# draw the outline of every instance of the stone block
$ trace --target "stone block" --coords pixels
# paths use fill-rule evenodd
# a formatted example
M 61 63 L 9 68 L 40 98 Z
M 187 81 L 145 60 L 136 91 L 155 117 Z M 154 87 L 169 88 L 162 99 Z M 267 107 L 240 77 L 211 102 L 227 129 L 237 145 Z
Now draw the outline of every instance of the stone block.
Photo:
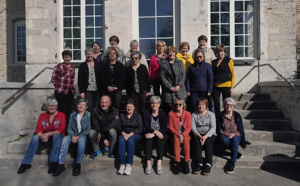
M 43 17 L 43 9 L 39 8 L 27 8 L 27 13 L 26 18 L 29 19 L 42 19 Z

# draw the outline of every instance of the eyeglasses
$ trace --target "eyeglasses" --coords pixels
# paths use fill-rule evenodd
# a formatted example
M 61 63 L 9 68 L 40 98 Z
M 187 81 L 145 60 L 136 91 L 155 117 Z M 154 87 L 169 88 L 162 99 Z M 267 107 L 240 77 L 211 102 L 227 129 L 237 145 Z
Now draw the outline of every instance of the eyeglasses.
M 156 102 L 153 102 L 150 104 L 155 104 L 156 105 L 160 103 Z
M 173 104 L 176 106 L 182 106 L 182 104 Z
M 48 107 L 56 107 L 58 105 L 48 105 Z
M 235 106 L 232 104 L 225 104 L 225 106 L 231 107 Z
M 203 56 L 197 56 L 194 58 L 203 58 Z
M 137 60 L 139 58 L 135 57 L 130 58 L 133 60 Z

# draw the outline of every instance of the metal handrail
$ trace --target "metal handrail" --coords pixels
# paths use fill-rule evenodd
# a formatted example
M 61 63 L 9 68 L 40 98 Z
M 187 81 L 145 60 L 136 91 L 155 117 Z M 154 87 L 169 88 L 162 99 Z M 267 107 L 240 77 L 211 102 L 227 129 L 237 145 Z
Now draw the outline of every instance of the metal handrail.
M 284 80 L 292 87 L 298 91 L 300 94 L 300 90 L 291 82 L 276 70 L 271 64 L 267 63 L 268 64 L 257 65 L 253 66 L 253 67 L 238 83 L 233 87 L 235 88 L 251 73 L 255 68 L 259 67 L 268 66 Z
M 17 95 L 21 92 L 32 82 L 46 70 L 49 69 L 53 70 L 55 68 L 48 67 L 46 67 L 42 70 L 35 76 L 29 81 L 24 85 L 15 93 L 11 96 L 2 104 L 2 108 L 3 108 L 8 104 L 15 99 Z

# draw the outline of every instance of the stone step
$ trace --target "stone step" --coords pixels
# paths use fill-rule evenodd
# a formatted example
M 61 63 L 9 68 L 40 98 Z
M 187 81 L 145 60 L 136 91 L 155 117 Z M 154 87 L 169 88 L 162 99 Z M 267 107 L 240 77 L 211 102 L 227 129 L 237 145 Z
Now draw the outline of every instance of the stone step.
M 290 130 L 291 128 L 291 123 L 289 120 L 283 119 L 243 119 L 243 124 L 245 129 L 262 130 L 270 131 L 275 130 Z
M 300 168 L 300 159 L 288 157 L 284 155 L 270 155 L 268 156 L 245 156 L 241 159 L 237 160 L 236 165 L 237 169 L 249 168 L 253 169 L 266 168 Z M 118 167 L 119 162 L 118 159 L 104 157 L 100 156 L 95 159 L 91 159 L 85 155 L 82 163 L 82 167 Z M 23 154 L 9 154 L 0 156 L 0 167 L 17 168 L 19 167 L 24 156 Z M 48 155 L 44 154 L 34 156 L 32 163 L 32 167 L 48 167 Z M 222 168 L 224 167 L 226 163 L 231 157 L 227 155 L 217 156 L 213 155 L 213 167 Z M 172 156 L 164 156 L 162 163 L 165 171 L 169 170 L 170 165 L 174 162 Z M 133 166 L 143 166 L 144 162 L 144 155 L 139 156 L 134 156 Z M 72 167 L 74 160 L 68 153 L 64 163 L 66 167 Z
M 260 94 L 258 93 L 254 94 L 249 93 L 245 94 L 234 94 L 232 97 L 234 100 L 238 102 L 239 101 L 270 101 L 270 95 L 268 94 Z
M 293 131 L 288 131 L 287 135 L 283 136 L 280 132 L 273 134 L 270 132 L 259 131 L 255 132 L 250 130 L 246 130 L 246 140 L 252 143 L 248 146 L 245 150 L 240 148 L 242 153 L 250 156 L 257 155 L 283 154 L 288 156 L 292 156 L 300 154 L 300 143 L 296 141 L 300 138 L 298 133 Z M 7 143 L 7 154 L 25 154 L 26 151 L 32 136 L 30 135 L 15 141 Z M 141 146 L 137 148 L 139 152 L 143 150 L 143 144 L 140 144 Z M 285 143 L 273 142 L 273 139 L 278 141 L 282 141 Z M 47 149 L 41 151 L 41 153 L 47 153 Z
M 283 115 L 282 111 L 278 110 L 250 110 L 252 111 L 246 110 L 234 110 L 237 112 L 241 115 L 242 118 L 247 119 L 283 119 Z
M 272 141 L 285 143 L 290 142 L 299 142 L 300 140 L 300 132 L 295 131 L 291 130 L 277 131 L 258 131 L 247 129 L 245 129 L 245 131 L 246 139 L 250 141 L 256 140 L 257 141 Z
M 237 102 L 236 106 L 235 104 L 235 109 L 246 110 L 276 110 L 276 102 L 264 101 L 240 101 L 242 102 Z

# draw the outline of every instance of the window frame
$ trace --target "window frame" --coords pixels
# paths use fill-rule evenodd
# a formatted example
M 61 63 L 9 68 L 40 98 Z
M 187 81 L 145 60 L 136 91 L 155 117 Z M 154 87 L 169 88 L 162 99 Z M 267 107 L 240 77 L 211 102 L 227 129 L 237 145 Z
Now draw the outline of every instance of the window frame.
M 81 46 L 80 51 L 81 55 L 81 59 L 76 61 L 72 55 L 72 63 L 80 63 L 85 60 L 85 56 L 86 42 L 87 39 L 86 34 L 86 29 L 90 27 L 86 27 L 86 1 L 80 1 L 80 23 L 81 21 L 80 30 L 80 37 L 81 43 L 80 41 Z M 60 48 L 59 54 L 61 54 L 61 52 L 65 50 L 64 47 L 64 28 L 65 28 L 63 24 L 64 22 L 64 7 L 63 0 L 60 0 L 59 3 L 59 29 L 60 27 L 59 32 L 60 33 L 59 40 L 60 40 L 59 45 L 59 50 Z M 103 35 L 102 40 L 103 38 L 103 43 L 101 46 L 101 50 L 105 49 L 105 0 L 103 0 L 103 5 L 102 3 L 103 9 L 103 16 L 102 14 L 103 19 L 103 23 L 102 27 L 103 31 Z M 63 62 L 63 59 L 61 55 L 59 55 L 59 60 Z M 94 42 L 96 37 L 96 33 L 94 31 Z M 73 25 L 70 25 L 72 26 L 67 28 L 69 28 L 73 29 Z M 74 48 L 70 49 L 73 55 L 73 53 L 73 49 Z M 74 37 L 72 36 L 71 40 L 73 41 Z M 94 24 L 94 29 L 97 28 Z M 94 4 L 90 4 L 95 6 L 95 2 Z M 72 16 L 69 17 L 73 17 L 73 14 Z
M 235 36 L 240 34 L 235 34 L 235 12 L 236 14 L 235 7 L 235 2 L 238 1 L 242 1 L 244 2 L 246 0 L 228 0 L 229 4 L 229 24 L 230 28 L 229 32 L 230 50 L 230 56 L 236 62 L 241 62 L 243 63 L 248 62 L 252 63 L 259 59 L 259 8 L 259 3 L 257 0 L 253 0 L 253 50 L 253 57 L 236 57 L 235 52 L 235 46 L 236 48 L 235 41 Z M 211 30 L 211 2 L 214 2 L 210 0 L 208 4 L 208 24 L 209 22 L 208 33 L 209 37 L 208 38 L 208 42 L 210 45 L 209 47 L 211 47 L 211 37 L 212 37 Z M 242 23 L 245 24 L 245 22 Z
M 14 58 L 15 64 L 23 65 L 26 64 L 27 58 L 27 54 L 26 37 L 26 22 L 23 18 L 22 20 L 19 20 L 15 21 L 14 26 L 14 41 L 15 45 L 14 50 Z M 25 29 L 25 59 L 26 57 L 25 61 L 18 61 L 18 34 L 17 36 L 18 32 L 17 31 L 18 27 L 24 27 Z
M 174 0 L 173 1 L 173 16 L 172 14 L 173 20 L 173 36 L 169 38 L 173 38 L 173 45 L 177 47 L 177 49 L 180 43 L 180 1 Z M 139 18 L 140 20 L 139 11 L 139 0 L 132 0 L 132 25 L 132 32 L 133 38 L 136 38 L 140 44 L 141 39 L 139 35 Z M 162 39 L 161 37 L 157 37 L 157 28 L 155 31 L 155 37 L 151 38 L 144 38 L 147 39 L 153 39 L 155 40 L 155 44 L 157 43 L 157 40 L 162 40 Z M 155 19 L 155 24 L 157 24 L 157 17 L 164 17 L 162 16 L 158 16 L 156 15 L 152 17 L 156 18 Z M 153 55 L 157 53 L 156 49 L 155 52 Z M 157 8 L 155 5 L 155 12 Z M 158 0 L 155 0 L 155 4 L 156 6 L 156 1 Z M 169 37 L 164 37 L 163 40 L 164 39 Z M 155 49 L 155 45 L 152 47 Z M 147 58 L 147 60 L 150 60 L 150 58 Z M 145 16 L 140 16 L 143 17 Z

